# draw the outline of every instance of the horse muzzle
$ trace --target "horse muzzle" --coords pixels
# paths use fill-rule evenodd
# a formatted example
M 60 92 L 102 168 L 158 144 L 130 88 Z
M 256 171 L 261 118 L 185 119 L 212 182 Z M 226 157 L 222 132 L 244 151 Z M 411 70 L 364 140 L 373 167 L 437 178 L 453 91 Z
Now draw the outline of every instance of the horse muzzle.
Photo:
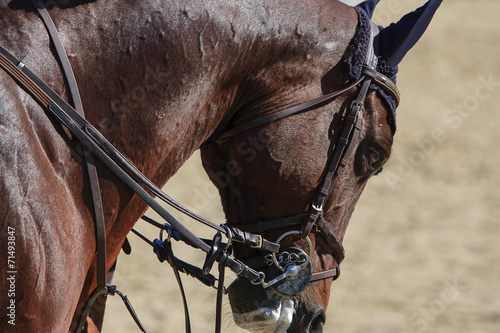
M 253 333 L 322 333 L 326 317 L 325 310 L 314 301 L 310 304 L 306 304 L 304 298 L 299 295 L 286 295 L 279 292 L 273 287 L 265 289 L 259 286 L 253 285 L 245 279 L 237 279 L 233 284 L 229 290 L 229 299 L 233 314 L 233 318 L 237 326 Z
M 296 247 L 286 247 L 281 249 L 279 253 L 261 257 L 265 263 L 264 267 L 254 267 L 258 269 L 263 269 L 261 279 L 256 282 L 238 278 L 228 288 L 229 298 L 233 313 L 233 317 L 237 325 L 252 332 L 267 333 L 284 333 L 288 331 L 293 322 L 297 306 L 297 295 L 303 291 L 309 284 L 312 276 L 312 265 L 309 259 L 312 253 L 308 253 Z M 312 252 L 312 244 L 309 251 Z

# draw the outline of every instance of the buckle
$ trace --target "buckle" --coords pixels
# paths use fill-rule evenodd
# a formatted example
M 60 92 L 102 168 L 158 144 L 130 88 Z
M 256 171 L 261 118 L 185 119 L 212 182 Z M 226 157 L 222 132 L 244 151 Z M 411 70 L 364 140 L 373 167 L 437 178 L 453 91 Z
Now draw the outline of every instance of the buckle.
M 323 205 L 318 206 L 313 202 L 311 206 L 319 215 L 319 216 L 323 216 Z
M 255 235 L 257 238 L 257 243 L 254 245 L 250 245 L 251 248 L 255 248 L 259 249 L 262 248 L 263 240 L 262 235 Z
M 361 101 L 357 99 L 356 99 L 352 101 L 351 105 L 351 109 L 355 107 L 356 106 L 358 106 L 360 110 L 364 112 L 365 109 L 363 101 Z

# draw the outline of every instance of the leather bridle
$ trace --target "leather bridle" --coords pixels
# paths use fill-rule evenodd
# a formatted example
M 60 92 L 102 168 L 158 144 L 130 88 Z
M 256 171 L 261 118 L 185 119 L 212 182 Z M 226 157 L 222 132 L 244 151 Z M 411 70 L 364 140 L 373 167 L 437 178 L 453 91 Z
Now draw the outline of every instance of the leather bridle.
M 375 40 L 379 30 L 377 25 L 371 23 L 371 33 L 367 56 L 363 66 L 361 78 L 346 88 L 304 103 L 251 121 L 231 129 L 224 133 L 221 138 L 226 139 L 243 132 L 306 111 L 310 110 L 329 103 L 339 96 L 349 91 L 355 87 L 360 86 L 357 97 L 353 100 L 345 118 L 341 135 L 334 148 L 332 156 L 327 165 L 325 176 L 318 189 L 316 196 L 310 205 L 308 213 L 277 219 L 260 221 L 247 224 L 228 223 L 228 225 L 237 227 L 248 232 L 260 234 L 274 230 L 297 228 L 297 234 L 302 238 L 308 238 L 315 227 L 325 241 L 320 243 L 326 245 L 328 252 L 335 258 L 336 265 L 334 269 L 311 273 L 310 282 L 331 278 L 336 279 L 340 273 L 339 265 L 345 257 L 345 252 L 342 243 L 330 224 L 323 217 L 325 203 L 331 192 L 336 177 L 347 164 L 347 154 L 361 129 L 364 109 L 364 101 L 372 82 L 378 85 L 392 97 L 397 105 L 399 104 L 400 94 L 394 83 L 376 70 L 378 61 Z M 260 268 L 274 264 L 265 255 L 244 259 L 242 260 L 254 268 Z
M 272 286 L 284 293 L 297 294 L 308 286 L 309 282 L 338 277 L 340 264 L 345 255 L 341 241 L 330 225 L 323 217 L 323 207 L 331 191 L 335 178 L 347 164 L 348 153 L 361 129 L 365 98 L 372 83 L 377 84 L 399 102 L 399 93 L 395 85 L 386 77 L 376 71 L 377 60 L 374 41 L 379 28 L 372 23 L 370 46 L 363 69 L 361 78 L 344 89 L 258 119 L 228 130 L 220 138 L 227 139 L 244 131 L 260 126 L 327 104 L 359 85 L 359 91 L 345 117 L 342 131 L 326 169 L 326 174 L 311 205 L 308 213 L 274 220 L 262 221 L 245 225 L 229 223 L 223 226 L 219 226 L 191 212 L 170 198 L 140 172 L 90 124 L 84 119 L 77 90 L 74 98 L 75 108 L 66 102 L 6 50 L 0 46 L 0 66 L 55 119 L 65 126 L 77 138 L 113 173 L 162 217 L 169 223 L 163 224 L 146 220 L 162 230 L 168 230 L 168 239 L 152 243 L 160 259 L 159 252 L 166 251 L 164 257 L 175 269 L 198 277 L 203 282 L 202 275 L 210 280 L 209 285 L 213 285 L 215 278 L 211 279 L 210 271 L 214 262 L 218 262 L 220 270 L 228 266 L 240 278 L 246 278 L 254 284 L 267 288 Z M 105 238 L 103 215 L 98 186 L 92 186 L 92 195 L 94 199 L 98 271 L 97 276 L 98 285 L 87 301 L 76 329 L 77 333 L 82 329 L 94 301 L 100 295 L 119 294 L 127 304 L 126 298 L 114 287 L 105 283 L 106 271 Z M 312 273 L 310 266 L 312 247 L 309 236 L 314 227 L 318 230 L 336 263 L 335 269 Z M 218 231 L 212 242 L 197 237 L 171 215 L 152 197 L 151 192 L 161 200 L 194 219 Z M 277 273 L 271 279 L 264 272 L 256 270 L 262 265 L 247 263 L 231 257 L 229 250 L 231 242 L 237 242 L 259 249 L 264 253 L 260 258 L 264 265 L 278 267 Z M 171 238 L 182 241 L 207 253 L 203 271 L 187 264 L 174 257 L 169 246 Z M 55 44 L 61 61 L 66 66 L 65 75 L 70 83 L 76 87 L 76 83 L 55 27 L 40 1 L 32 0 L 44 20 Z M 282 239 L 294 233 L 309 241 L 309 254 L 298 248 L 281 248 L 279 244 Z M 275 229 L 288 229 L 276 242 L 267 241 L 261 234 Z M 218 287 L 220 293 L 223 289 L 223 273 L 220 273 Z M 128 308 L 140 328 L 145 331 L 131 308 L 129 303 Z M 97 173 L 89 169 L 90 176 L 97 184 Z M 221 243 L 221 233 L 228 237 L 228 244 Z M 216 322 L 216 332 L 220 332 L 220 319 L 218 314 Z M 279 289 L 284 281 L 292 282 L 285 288 Z M 185 329 L 189 331 L 189 317 L 187 316 Z M 93 160 L 87 160 L 92 170 Z M 300 286 L 290 288 L 296 281 Z M 222 304 L 218 301 L 218 310 Z

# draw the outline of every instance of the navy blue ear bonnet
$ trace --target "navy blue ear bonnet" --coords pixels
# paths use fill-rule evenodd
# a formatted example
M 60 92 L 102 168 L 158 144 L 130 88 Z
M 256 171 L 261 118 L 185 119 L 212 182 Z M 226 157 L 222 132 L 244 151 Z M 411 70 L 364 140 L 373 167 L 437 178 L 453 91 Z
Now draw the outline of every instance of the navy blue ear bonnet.
M 423 34 L 430 23 L 434 14 L 442 2 L 442 0 L 429 0 L 422 6 L 416 10 L 402 17 L 400 21 L 382 29 L 376 37 L 374 41 L 377 46 L 376 53 L 378 60 L 377 71 L 390 79 L 396 84 L 396 75 L 398 71 L 398 65 L 409 50 L 413 47 Z M 353 79 L 359 79 L 362 72 L 362 67 L 368 50 L 370 39 L 370 21 L 376 6 L 380 0 L 366 0 L 355 7 L 358 13 L 359 21 L 357 31 L 353 41 L 355 50 L 347 51 L 350 54 L 346 57 L 350 70 L 350 74 Z M 377 85 L 373 83 L 370 88 L 376 91 L 389 108 L 391 116 L 388 120 L 394 135 L 396 128 L 396 103 L 393 98 Z
M 349 67 L 351 77 L 355 80 L 359 79 L 362 73 L 362 69 L 368 50 L 370 39 L 370 19 L 365 10 L 359 7 L 355 7 L 358 13 L 359 19 L 358 27 L 355 38 L 354 36 L 356 49 L 350 55 L 347 60 Z M 391 96 L 383 89 L 378 85 L 372 82 L 370 89 L 375 90 L 387 105 L 391 116 L 388 120 L 393 134 L 396 132 L 396 107 L 397 105 L 392 96 Z M 398 67 L 389 65 L 383 58 L 379 57 L 377 67 L 377 71 L 390 79 L 396 84 L 396 75 L 398 71 Z

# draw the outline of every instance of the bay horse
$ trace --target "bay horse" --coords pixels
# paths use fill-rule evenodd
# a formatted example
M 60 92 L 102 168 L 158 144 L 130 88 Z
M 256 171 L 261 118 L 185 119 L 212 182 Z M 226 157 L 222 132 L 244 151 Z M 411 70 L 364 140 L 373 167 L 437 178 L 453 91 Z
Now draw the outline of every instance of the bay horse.
M 76 77 L 88 120 L 154 184 L 164 185 L 195 150 L 201 149 L 203 166 L 219 190 L 228 223 L 245 228 L 308 213 L 314 208 L 339 247 L 356 203 L 368 179 L 382 168 L 390 153 L 395 127 L 395 97 L 380 87 L 380 79 L 394 82 L 397 64 L 421 36 L 441 1 L 432 0 L 394 25 L 370 36 L 371 16 L 378 1 L 365 1 L 356 9 L 334 0 L 278 1 L 244 1 L 44 0 L 58 29 Z M 0 332 L 74 332 L 85 302 L 96 287 L 97 256 L 90 185 L 86 173 L 82 172 L 86 150 L 73 134 L 45 112 L 6 72 L 0 69 L 0 219 L 1 256 L 0 281 Z M 337 272 L 304 285 L 302 290 L 289 294 L 239 278 L 229 287 L 229 297 L 236 324 L 253 332 L 322 332 L 332 281 L 338 274 L 339 258 L 329 250 L 330 244 L 318 226 L 313 224 L 306 235 L 287 233 L 297 228 L 277 223 L 278 228 L 256 230 L 264 238 L 300 252 L 305 248 L 311 251 L 308 257 L 313 272 Z M 0 45 L 13 54 L 59 95 L 67 99 L 68 88 L 44 25 L 30 0 L 3 1 L 0 10 Z M 112 269 L 125 238 L 148 206 L 112 172 L 97 160 L 105 223 L 107 272 Z M 356 124 L 357 135 L 347 136 L 348 146 L 335 170 L 330 192 L 320 207 L 313 200 L 327 172 L 352 104 L 363 115 Z M 341 91 L 334 98 L 285 119 L 257 124 L 253 120 L 260 119 L 334 91 Z M 87 319 L 86 332 L 100 331 L 103 310 L 98 308 Z M 371 74 L 361 69 L 372 47 L 378 63 Z M 244 260 L 259 254 L 257 250 L 235 246 L 235 256 Z M 367 87 L 361 101 L 356 99 L 361 85 Z

